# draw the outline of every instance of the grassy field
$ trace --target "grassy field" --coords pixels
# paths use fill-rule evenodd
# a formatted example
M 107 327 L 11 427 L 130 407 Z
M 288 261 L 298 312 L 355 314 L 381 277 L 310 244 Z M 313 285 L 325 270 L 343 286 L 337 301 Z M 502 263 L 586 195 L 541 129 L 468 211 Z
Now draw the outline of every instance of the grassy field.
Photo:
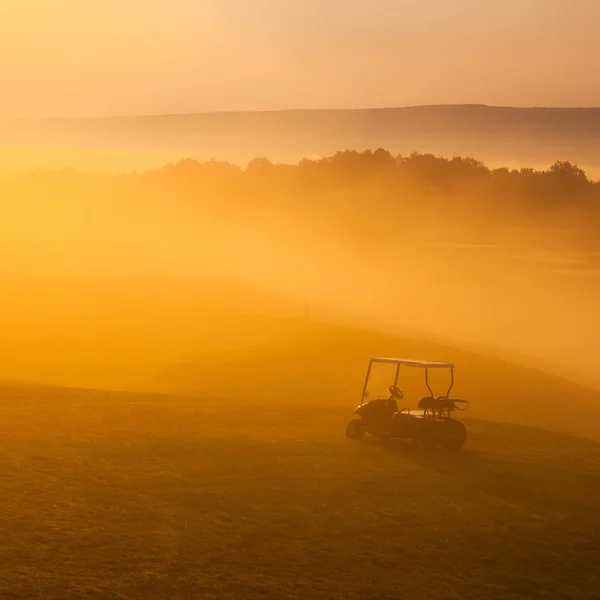
M 271 598 L 376 599 L 465 598 L 539 599 L 596 598 L 600 583 L 597 570 L 600 547 L 596 518 L 600 495 L 600 445 L 593 441 L 531 428 L 478 420 L 468 422 L 470 437 L 462 454 L 450 456 L 434 452 L 422 454 L 404 444 L 366 440 L 354 443 L 343 436 L 354 400 L 288 399 L 282 404 L 244 396 L 240 387 L 224 401 L 3 384 L 0 388 L 0 488 L 3 494 L 0 521 L 0 594 L 3 599 L 40 598 Z M 590 419 L 581 411 L 579 421 Z

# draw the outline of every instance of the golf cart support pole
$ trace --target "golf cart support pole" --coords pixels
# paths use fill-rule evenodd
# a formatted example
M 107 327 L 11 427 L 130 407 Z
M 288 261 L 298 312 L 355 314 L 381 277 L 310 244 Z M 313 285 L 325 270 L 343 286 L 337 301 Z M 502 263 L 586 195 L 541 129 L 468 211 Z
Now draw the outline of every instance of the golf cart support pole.
M 425 371 L 425 379 L 426 385 L 431 397 L 435 396 L 429 381 L 429 368 L 441 368 L 450 369 L 450 384 L 445 397 L 449 398 L 450 393 L 454 385 L 454 364 L 431 361 L 425 361 L 395 358 L 375 357 L 370 359 L 363 388 L 360 405 L 363 406 L 366 395 L 371 371 L 374 363 L 391 363 L 396 364 L 394 387 L 397 387 L 401 365 L 405 365 L 411 367 L 422 367 Z
M 429 383 L 428 374 L 428 370 L 429 370 L 426 366 L 425 371 L 425 377 L 426 385 L 431 395 L 431 397 L 434 397 L 434 393 L 431 388 Z
M 368 382 L 372 365 L 372 360 L 371 360 L 368 367 L 363 389 L 360 405 L 362 406 L 363 405 L 365 396 L 367 389 Z
M 450 386 L 448 389 L 446 396 L 448 398 L 450 397 L 450 393 L 453 387 L 454 383 L 454 367 L 450 368 L 450 373 L 451 379 Z

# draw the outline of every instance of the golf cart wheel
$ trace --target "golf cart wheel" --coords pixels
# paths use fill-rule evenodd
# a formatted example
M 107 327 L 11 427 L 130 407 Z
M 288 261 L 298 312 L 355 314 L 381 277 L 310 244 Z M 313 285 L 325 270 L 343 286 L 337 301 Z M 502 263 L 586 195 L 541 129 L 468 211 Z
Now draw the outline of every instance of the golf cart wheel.
M 443 443 L 443 447 L 448 450 L 455 451 L 460 450 L 465 444 L 467 437 L 467 432 L 466 428 L 462 422 L 454 420 L 450 421 L 452 427 Z
M 414 432 L 412 438 L 413 443 L 422 450 L 432 450 L 436 446 L 438 441 L 435 433 L 426 421 L 419 421 L 419 427 Z
M 350 439 L 359 440 L 363 438 L 365 432 L 363 422 L 359 419 L 352 419 L 348 424 L 346 428 L 346 434 Z
M 423 435 L 418 438 L 418 444 L 421 449 L 427 451 L 433 450 L 436 446 L 436 441 L 434 437 L 430 435 Z
M 466 436 L 454 436 L 444 441 L 443 447 L 448 450 L 455 451 L 461 450 L 466 441 Z

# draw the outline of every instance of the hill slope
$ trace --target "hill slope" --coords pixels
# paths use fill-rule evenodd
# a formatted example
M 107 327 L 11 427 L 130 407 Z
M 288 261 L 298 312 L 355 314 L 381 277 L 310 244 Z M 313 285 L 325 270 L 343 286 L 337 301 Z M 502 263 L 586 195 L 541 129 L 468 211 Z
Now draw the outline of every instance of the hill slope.
M 600 446 L 593 442 L 523 427 L 469 421 L 471 436 L 464 451 L 456 456 L 416 453 L 403 444 L 384 444 L 371 440 L 355 443 L 344 438 L 345 408 L 311 402 L 277 405 L 255 398 L 245 401 L 233 396 L 226 402 L 65 389 L 4 385 L 0 387 L 0 483 L 3 493 L 0 581 L 3 598 L 159 598 L 172 597 L 294 599 L 498 598 L 551 600 L 595 597 L 598 588 L 597 559 L 600 543 L 594 518 L 600 497 Z
M 358 401 L 368 359 L 376 355 L 403 356 L 454 362 L 457 366 L 455 394 L 469 398 L 473 417 L 544 427 L 598 438 L 596 418 L 600 417 L 600 393 L 536 370 L 518 366 L 526 361 L 501 361 L 445 343 L 397 329 L 395 333 L 384 333 L 385 325 L 358 319 L 238 283 L 207 279 L 140 278 L 72 284 L 51 280 L 47 285 L 11 285 L 0 319 L 3 333 L 0 377 L 72 386 L 193 394 L 237 399 L 241 404 L 260 398 L 290 402 L 309 400 L 350 411 Z M 421 373 L 409 370 L 401 379 L 408 403 L 413 405 L 425 390 Z M 389 382 L 383 369 L 372 394 L 386 393 Z M 437 390 L 446 391 L 448 380 L 434 380 Z
M 296 320 L 279 320 L 269 336 L 260 340 L 245 339 L 246 346 L 205 357 L 201 360 L 175 364 L 160 372 L 149 383 L 146 389 L 164 392 L 233 397 L 242 405 L 256 398 L 266 398 L 286 404 L 305 400 L 315 402 L 321 406 L 352 409 L 359 401 L 368 361 L 373 356 L 394 356 L 453 362 L 456 366 L 456 380 L 452 395 L 469 399 L 471 405 L 469 415 L 473 417 L 546 428 L 600 439 L 597 423 L 600 418 L 600 392 L 544 372 L 424 339 L 383 333 L 333 324 L 303 322 Z M 399 384 L 405 393 L 405 404 L 414 407 L 418 398 L 426 393 L 423 372 L 417 369 L 403 369 Z M 371 396 L 387 396 L 387 388 L 393 379 L 393 366 L 378 366 L 372 373 Z M 448 373 L 431 374 L 434 392 L 445 393 L 449 383 Z
M 310 306 L 304 302 L 249 285 L 213 278 L 188 278 L 149 276 L 85 279 L 49 277 L 25 281 L 16 278 L 0 280 L 9 293 L 4 297 L 0 318 L 4 341 L 0 349 L 0 377 L 71 386 L 128 389 L 138 386 L 157 370 L 177 361 L 210 356 L 272 337 L 280 319 L 302 317 Z M 334 312 L 318 309 L 322 318 L 335 319 Z

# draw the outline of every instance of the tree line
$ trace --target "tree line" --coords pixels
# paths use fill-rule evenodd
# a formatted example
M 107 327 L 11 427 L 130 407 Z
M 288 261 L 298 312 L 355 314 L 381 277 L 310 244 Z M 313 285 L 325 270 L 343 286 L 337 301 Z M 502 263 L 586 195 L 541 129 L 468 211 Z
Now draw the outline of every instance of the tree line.
M 244 167 L 214 160 L 202 162 L 188 159 L 143 173 L 115 175 L 93 175 L 74 171 L 36 172 L 0 183 L 5 198 L 11 198 L 11 191 L 28 189 L 31 196 L 52 194 L 54 198 L 102 199 L 116 204 L 132 202 L 142 210 L 145 202 L 158 202 L 207 218 L 215 211 L 274 223 L 291 216 L 306 226 L 353 236 L 367 232 L 394 235 L 399 226 L 406 232 L 416 223 L 426 228 L 434 220 L 449 227 L 467 225 L 471 220 L 490 233 L 502 226 L 553 221 L 563 226 L 567 214 L 569 226 L 585 233 L 586 238 L 595 237 L 600 215 L 600 182 L 591 181 L 582 169 L 569 162 L 559 160 L 544 170 L 498 168 L 492 169 L 476 159 L 468 157 L 447 158 L 415 152 L 407 156 L 393 154 L 381 148 L 376 150 L 346 150 L 318 159 L 305 158 L 294 164 L 274 163 L 265 158 L 255 158 Z

